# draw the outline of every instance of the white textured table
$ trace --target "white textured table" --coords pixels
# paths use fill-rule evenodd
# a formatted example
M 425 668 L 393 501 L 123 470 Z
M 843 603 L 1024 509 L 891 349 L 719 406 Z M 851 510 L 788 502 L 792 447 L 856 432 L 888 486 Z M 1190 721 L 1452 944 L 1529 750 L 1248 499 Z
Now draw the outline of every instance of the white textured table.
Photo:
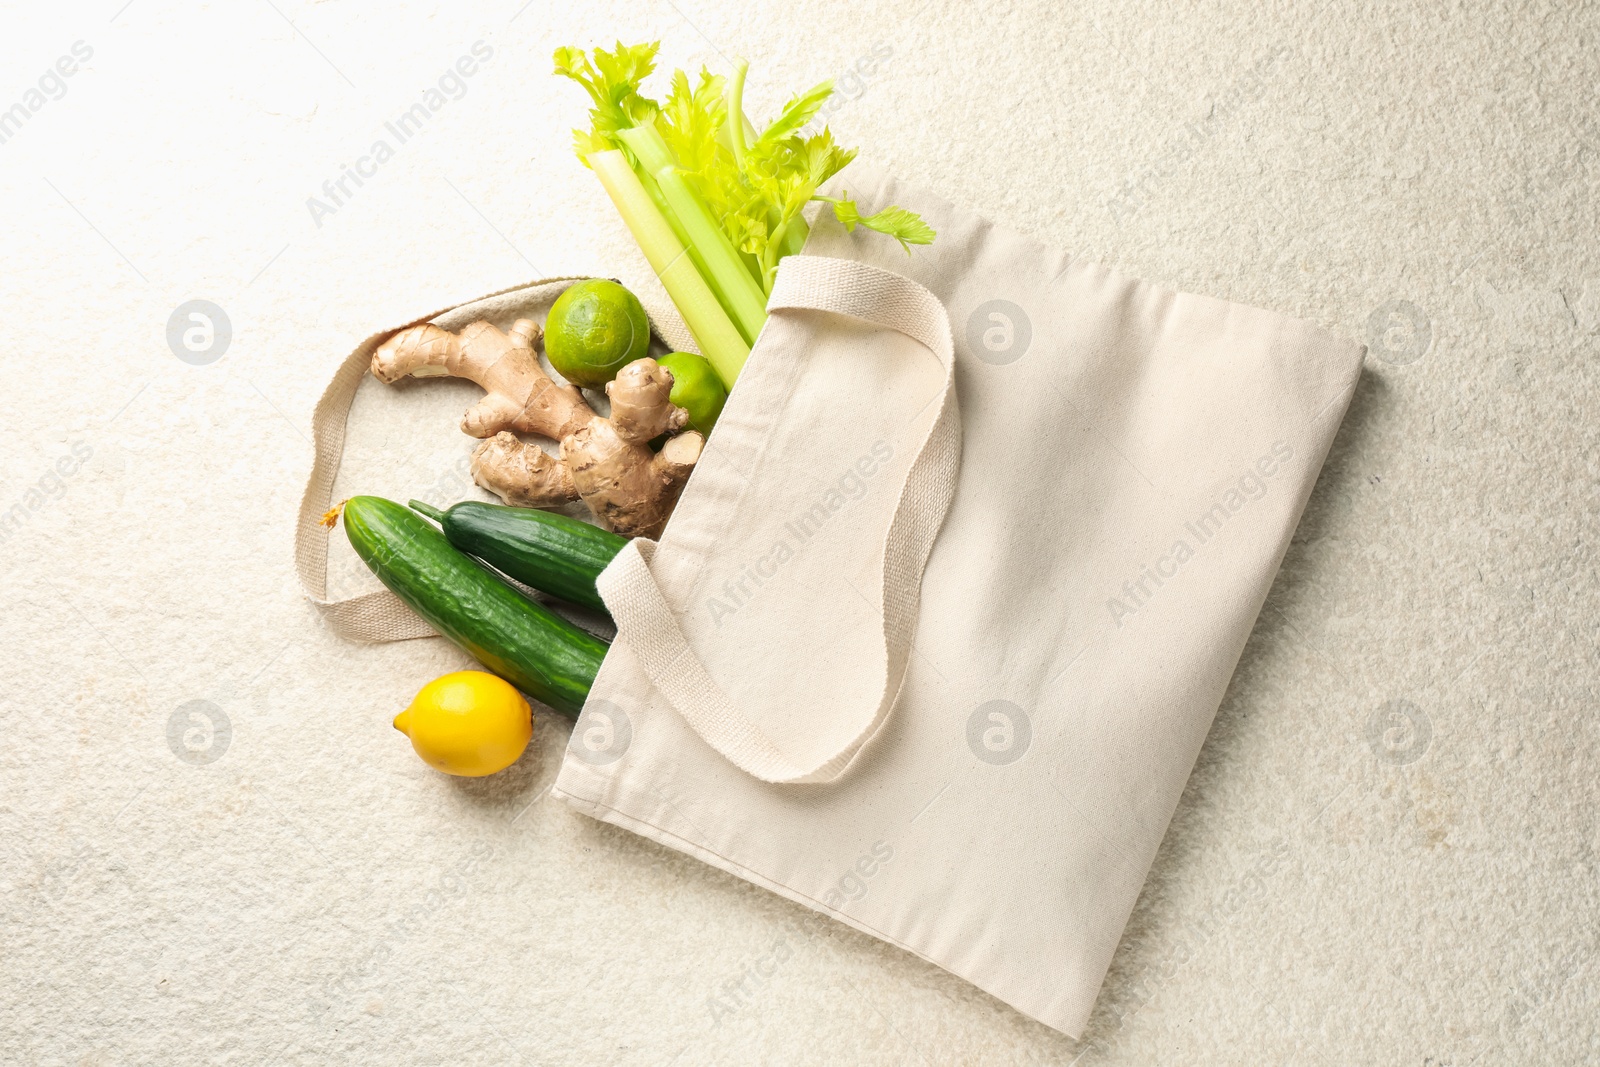
M 107 1 L 7 13 L 0 104 L 5 384 L 0 400 L 4 685 L 0 689 L 0 1059 L 7 1063 L 1373 1063 L 1572 1063 L 1600 1061 L 1596 503 L 1600 296 L 1600 15 L 1591 4 L 1413 5 L 1378 16 L 1351 0 L 1175 10 L 1155 3 L 854 5 L 451 3 Z M 522 764 L 486 782 L 448 781 L 425 768 L 386 723 L 422 682 L 466 660 L 439 641 L 355 647 L 324 632 L 296 590 L 288 552 L 312 405 L 334 361 L 375 327 L 535 276 L 614 273 L 642 287 L 643 264 L 567 140 L 583 109 L 577 89 L 548 75 L 554 45 L 658 37 L 672 65 L 752 58 L 751 110 L 764 115 L 789 91 L 848 70 L 833 127 L 875 164 L 1076 252 L 1160 282 L 1302 315 L 1372 343 L 1367 371 L 1128 930 L 1085 1041 L 1069 1042 L 927 964 L 548 800 L 565 724 L 547 713 Z M 461 489 L 461 442 L 391 421 L 371 391 L 354 469 L 447 499 Z M 358 185 L 323 191 L 479 41 L 473 75 Z M 232 337 L 220 360 L 191 366 L 168 349 L 168 316 L 192 298 L 224 308 Z M 438 386 L 445 423 L 466 394 Z

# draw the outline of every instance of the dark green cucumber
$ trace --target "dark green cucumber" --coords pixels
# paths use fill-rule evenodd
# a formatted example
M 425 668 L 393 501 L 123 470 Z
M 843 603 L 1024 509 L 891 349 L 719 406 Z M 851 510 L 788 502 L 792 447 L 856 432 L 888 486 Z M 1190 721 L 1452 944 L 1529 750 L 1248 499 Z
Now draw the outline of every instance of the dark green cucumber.
M 470 501 L 458 503 L 444 511 L 413 499 L 409 506 L 439 523 L 451 545 L 485 561 L 512 578 L 569 603 L 605 611 L 594 581 L 626 543 L 626 539 L 574 518 L 533 508 L 513 507 Z
M 351 546 L 384 584 L 451 641 L 532 698 L 572 717 L 579 713 L 608 647 L 606 643 L 523 596 L 479 563 L 453 547 L 433 524 L 396 502 L 373 496 L 356 496 L 343 505 L 343 520 Z

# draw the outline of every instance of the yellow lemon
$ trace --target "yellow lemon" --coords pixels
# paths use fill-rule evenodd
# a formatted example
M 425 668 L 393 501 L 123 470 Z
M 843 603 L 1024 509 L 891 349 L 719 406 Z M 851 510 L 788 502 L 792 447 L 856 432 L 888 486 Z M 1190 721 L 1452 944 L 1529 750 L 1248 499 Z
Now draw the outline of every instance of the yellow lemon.
M 431 766 L 447 774 L 474 777 L 494 774 L 518 760 L 532 736 L 531 706 L 515 688 L 497 676 L 479 671 L 460 671 L 443 676 L 423 687 L 409 707 L 394 718 L 394 727 L 409 737 L 417 754 Z

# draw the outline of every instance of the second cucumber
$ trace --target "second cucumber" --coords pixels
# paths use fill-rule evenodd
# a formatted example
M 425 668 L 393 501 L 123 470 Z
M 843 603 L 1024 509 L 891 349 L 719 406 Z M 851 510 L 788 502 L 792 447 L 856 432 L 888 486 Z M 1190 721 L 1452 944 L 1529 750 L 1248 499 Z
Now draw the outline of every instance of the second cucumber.
M 384 584 L 443 635 L 522 692 L 576 719 L 608 648 L 608 644 L 530 600 L 453 546 L 429 522 L 396 502 L 372 496 L 354 496 L 342 508 L 345 532 L 354 550 Z
M 549 511 L 468 501 L 455 504 L 445 511 L 414 499 L 409 506 L 438 523 L 452 546 L 485 561 L 507 575 L 531 587 L 572 604 L 605 612 L 605 606 L 596 589 L 595 580 L 626 543 L 627 539 L 580 520 Z

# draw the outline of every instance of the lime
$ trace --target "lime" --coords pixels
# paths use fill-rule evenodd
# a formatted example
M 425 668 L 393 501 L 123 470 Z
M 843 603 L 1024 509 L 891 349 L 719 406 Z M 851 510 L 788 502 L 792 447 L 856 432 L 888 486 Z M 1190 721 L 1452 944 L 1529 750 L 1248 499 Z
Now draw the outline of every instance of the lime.
M 640 302 L 630 291 L 614 281 L 596 279 L 576 283 L 560 295 L 550 310 L 545 329 L 545 351 L 553 367 L 570 382 L 583 387 L 602 388 L 623 366 L 647 355 L 650 341 L 649 321 Z
M 670 402 L 688 411 L 690 428 L 708 436 L 716 422 L 727 398 L 727 391 L 709 361 L 695 353 L 674 352 L 659 358 L 657 362 L 672 374 L 674 383 L 670 393 Z

